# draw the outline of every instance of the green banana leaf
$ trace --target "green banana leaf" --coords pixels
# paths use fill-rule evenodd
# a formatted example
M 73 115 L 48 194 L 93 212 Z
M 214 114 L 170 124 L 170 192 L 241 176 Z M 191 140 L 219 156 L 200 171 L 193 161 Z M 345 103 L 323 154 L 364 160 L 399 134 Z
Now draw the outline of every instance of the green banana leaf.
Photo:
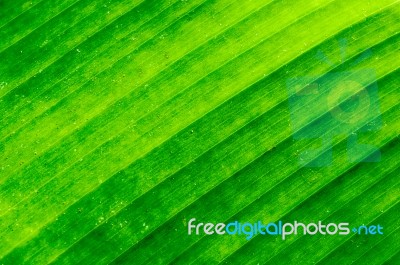
M 258 264 L 400 264 L 400 11 L 400 0 L 255 0 L 249 1 L 211 0 L 0 0 L 0 264 Z M 285 236 L 244 230 L 239 234 L 207 234 L 204 224 L 256 224 L 261 223 L 348 223 L 350 234 L 305 233 L 301 229 Z

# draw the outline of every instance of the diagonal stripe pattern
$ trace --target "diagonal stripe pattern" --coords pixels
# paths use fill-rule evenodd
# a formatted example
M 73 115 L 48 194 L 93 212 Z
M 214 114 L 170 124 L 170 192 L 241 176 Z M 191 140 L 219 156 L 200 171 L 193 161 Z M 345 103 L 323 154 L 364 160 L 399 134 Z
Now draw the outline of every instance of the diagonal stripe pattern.
M 78 0 L 59 1 L 41 0 L 33 1 L 18 0 L 0 2 L 0 222 L 0 264 L 353 264 L 397 264 L 400 238 L 398 217 L 400 197 L 399 175 L 400 93 L 400 1 L 323 0 L 267 0 L 263 1 L 187 0 L 98 1 Z M 367 87 L 377 84 L 380 115 L 372 117 L 365 123 L 382 122 L 378 130 L 366 132 L 362 124 L 352 129 L 362 141 L 378 147 L 381 155 L 379 162 L 369 163 L 348 161 L 348 135 L 335 135 L 329 148 L 321 148 L 320 139 L 293 139 L 295 132 L 312 128 L 322 135 L 334 132 L 337 127 L 323 101 L 316 101 L 312 112 L 302 111 L 301 129 L 293 126 L 286 81 L 292 77 L 315 76 L 315 82 L 339 72 L 355 73 L 360 69 L 375 69 L 376 80 L 365 80 Z M 283 241 L 257 235 L 248 241 L 242 236 L 187 236 L 187 221 L 192 217 L 208 222 L 296 220 L 311 222 L 316 220 L 385 225 L 385 234 L 379 238 L 351 235 L 346 237 L 296 236 Z M 322 167 L 310 167 L 299 164 L 299 154 L 311 149 L 316 150 L 313 161 L 323 158 L 332 150 L 332 164 Z M 344 104 L 362 92 L 353 90 L 331 108 Z M 374 154 L 366 150 L 357 154 L 365 160 Z M 308 93 L 307 86 L 301 86 L 298 93 Z M 346 47 L 340 46 L 340 40 L 346 39 Z

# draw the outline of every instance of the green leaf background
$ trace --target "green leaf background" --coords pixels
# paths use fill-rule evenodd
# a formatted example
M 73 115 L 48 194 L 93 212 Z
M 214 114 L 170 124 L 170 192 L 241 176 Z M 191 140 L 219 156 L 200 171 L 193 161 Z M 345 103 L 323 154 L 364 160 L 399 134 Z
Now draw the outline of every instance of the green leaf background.
M 211 0 L 97 0 L 0 0 L 0 264 L 337 264 L 400 264 L 400 188 L 399 184 L 400 82 L 400 2 L 396 0 L 255 0 L 249 1 Z M 319 150 L 314 159 L 327 155 L 319 139 L 295 140 L 287 87 L 288 78 L 299 76 L 323 77 L 335 72 L 350 72 L 366 68 L 375 69 L 382 125 L 379 130 L 361 133 L 361 128 L 355 128 L 353 133 L 360 133 L 360 140 L 379 147 L 382 161 L 375 163 L 355 163 L 347 160 L 347 135 L 337 135 L 333 140 L 333 162 L 327 167 L 305 167 L 299 164 L 299 153 L 309 149 Z M 382 224 L 385 235 L 313 236 L 290 236 L 284 241 L 277 237 L 257 236 L 248 241 L 244 236 L 187 235 L 187 221 L 193 217 L 202 222 L 258 221 L 347 222 L 354 224 Z M 326 107 L 319 101 L 312 112 L 304 108 L 304 124 L 327 120 Z M 323 121 L 316 131 L 322 134 L 332 132 L 338 124 Z M 320 51 L 335 64 L 328 64 L 316 56 Z M 347 40 L 344 54 L 338 40 Z M 359 60 L 368 51 L 372 56 Z M 365 152 L 359 156 L 366 157 L 372 154 Z

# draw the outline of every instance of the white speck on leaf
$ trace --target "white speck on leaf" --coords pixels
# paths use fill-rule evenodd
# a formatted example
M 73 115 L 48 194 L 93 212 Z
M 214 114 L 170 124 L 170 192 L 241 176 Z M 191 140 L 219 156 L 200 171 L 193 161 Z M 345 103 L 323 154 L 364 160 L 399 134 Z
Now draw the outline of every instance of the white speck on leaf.
M 0 90 L 2 90 L 6 85 L 7 87 L 7 82 L 0 82 Z

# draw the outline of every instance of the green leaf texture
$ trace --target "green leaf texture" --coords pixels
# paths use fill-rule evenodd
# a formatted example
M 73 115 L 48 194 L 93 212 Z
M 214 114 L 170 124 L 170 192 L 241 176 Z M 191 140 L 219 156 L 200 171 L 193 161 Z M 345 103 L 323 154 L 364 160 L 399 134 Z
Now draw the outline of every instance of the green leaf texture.
M 400 264 L 400 104 L 400 0 L 263 0 L 241 1 L 219 0 L 0 0 L 0 264 L 240 264 Z M 187 223 L 192 217 L 201 222 L 259 221 L 346 222 L 359 225 L 380 224 L 384 227 L 384 235 L 365 236 L 353 234 L 346 236 L 298 235 L 282 240 L 277 237 L 256 235 L 249 241 L 244 236 L 188 235 Z M 377 86 L 379 111 L 362 124 L 355 124 L 348 133 L 336 133 L 342 127 L 330 117 L 332 110 L 360 93 L 343 87 L 337 93 L 347 92 L 347 96 L 328 109 L 325 97 L 312 94 L 311 100 L 292 108 L 288 80 L 306 77 L 312 82 L 323 81 L 333 86 L 336 72 L 355 78 L 365 87 Z M 354 153 L 359 160 L 349 161 L 348 135 L 358 135 L 360 141 L 378 147 L 380 154 L 379 162 L 363 162 L 374 154 L 373 150 L 363 149 Z M 328 146 L 321 145 L 321 137 L 295 138 L 302 132 L 311 132 L 315 135 L 335 135 Z M 314 162 L 330 156 L 331 160 L 326 166 L 309 166 Z M 302 164 L 299 158 L 308 150 L 314 150 L 309 161 Z M 365 125 L 380 122 L 377 130 L 365 130 Z M 297 92 L 308 94 L 310 86 L 300 85 Z M 375 76 L 358 74 L 364 69 L 373 69 Z

